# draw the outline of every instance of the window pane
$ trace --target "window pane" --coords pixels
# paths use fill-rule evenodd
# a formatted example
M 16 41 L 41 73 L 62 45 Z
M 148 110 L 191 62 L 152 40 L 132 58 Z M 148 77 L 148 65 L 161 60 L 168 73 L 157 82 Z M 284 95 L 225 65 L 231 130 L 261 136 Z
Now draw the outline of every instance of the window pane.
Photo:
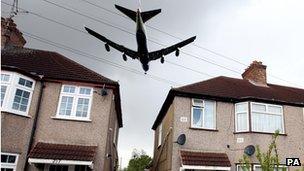
M 89 95 L 91 94 L 91 89 L 89 88 L 80 88 L 80 93 L 79 91 L 80 94 Z
M 248 131 L 248 120 L 247 113 L 238 113 L 236 114 L 237 120 L 237 131 Z
M 10 76 L 11 75 L 5 74 L 1 74 L 1 82 L 9 82 Z
M 215 113 L 214 105 L 215 107 L 215 102 L 209 101 L 205 101 L 205 106 L 204 110 L 205 108 L 204 117 L 204 128 L 215 128 L 215 115 L 214 117 Z
M 9 156 L 8 159 L 8 163 L 15 163 L 16 157 L 17 156 Z
M 200 108 L 193 108 L 193 122 L 192 122 L 194 127 L 200 127 L 204 126 L 202 124 L 202 109 Z
M 5 95 L 7 87 L 8 86 L 1 86 L 1 106 L 2 106 Z
M 271 113 L 282 113 L 282 108 L 279 106 L 275 106 L 269 105 L 268 108 L 268 112 Z
M 73 97 L 63 96 L 62 97 L 59 111 L 59 115 L 63 115 L 70 116 L 71 114 L 72 107 L 73 103 Z
M 70 93 L 75 93 L 75 89 L 77 89 L 73 86 L 67 86 L 65 85 L 63 89 L 63 92 Z
M 193 101 L 193 106 L 203 107 L 203 100 L 201 99 L 193 99 L 192 103 Z
M 253 131 L 264 132 L 268 132 L 272 133 L 278 130 L 281 132 L 283 132 L 282 115 L 260 114 L 262 113 L 260 113 L 252 112 L 252 125 Z
M 238 103 L 240 104 L 236 104 L 236 112 L 247 112 L 248 108 L 248 103 Z
M 253 103 L 252 105 L 252 109 L 253 111 L 266 112 L 266 105 L 261 104 L 257 104 Z
M 1 163 L 7 163 L 8 157 L 8 155 L 1 155 Z
M 19 89 L 16 89 L 16 93 L 14 99 L 12 107 L 13 109 L 21 111 L 26 112 L 27 108 L 29 102 L 30 92 Z
M 19 80 L 18 84 L 23 85 L 21 86 L 25 86 L 31 88 L 32 88 L 32 86 L 33 82 L 25 79 L 23 78 L 19 78 Z
M 79 98 L 78 101 L 76 115 L 78 117 L 87 117 L 89 103 L 89 99 L 87 98 Z

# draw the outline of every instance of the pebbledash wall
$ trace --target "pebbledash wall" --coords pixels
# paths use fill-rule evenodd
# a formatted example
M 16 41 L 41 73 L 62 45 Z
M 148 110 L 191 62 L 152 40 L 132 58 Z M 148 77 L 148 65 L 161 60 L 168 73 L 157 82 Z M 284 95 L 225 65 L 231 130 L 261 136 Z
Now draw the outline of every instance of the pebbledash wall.
M 31 132 L 33 125 L 33 119 L 35 116 L 37 108 L 39 96 L 41 89 L 41 83 L 37 81 L 36 80 L 35 87 L 33 93 L 29 111 L 27 116 L 23 116 L 5 112 L 1 110 L 1 152 L 15 153 L 19 154 L 17 165 L 17 170 L 24 170 L 25 163 L 26 159 L 26 152 L 29 146 L 30 136 L 31 136 Z
M 85 121 L 63 120 L 55 118 L 59 101 L 60 93 L 62 84 L 60 83 L 46 82 L 42 98 L 35 136 L 33 145 L 39 142 L 79 145 L 92 146 L 98 146 L 94 162 L 94 170 L 107 170 L 110 166 L 110 159 L 105 156 L 109 152 L 111 143 L 117 144 L 117 139 L 112 136 L 116 128 L 116 138 L 118 135 L 118 126 L 113 95 L 113 91 L 108 89 L 108 96 L 102 96 L 96 93 L 93 93 L 92 105 L 90 115 L 90 121 Z M 30 106 L 29 117 L 26 117 L 4 112 L 1 112 L 1 129 L 2 127 L 1 136 L 2 152 L 11 152 L 18 153 L 19 155 L 17 166 L 17 170 L 23 170 L 26 162 L 26 153 L 29 143 L 34 115 L 37 109 L 38 98 L 40 90 L 40 82 L 36 81 L 36 83 L 32 99 Z M 112 149 L 113 158 L 112 162 L 114 163 L 117 159 L 116 150 Z M 28 170 L 38 170 L 32 164 Z M 68 82 L 69 85 L 77 85 L 77 83 Z M 93 90 L 101 90 L 96 88 Z
M 179 150 L 186 150 L 210 152 L 223 152 L 227 154 L 231 163 L 231 170 L 236 170 L 235 166 L 243 155 L 244 148 L 248 145 L 259 145 L 264 152 L 268 146 L 272 136 L 271 134 L 257 133 L 235 133 L 235 104 L 231 103 L 216 101 L 216 131 L 211 131 L 191 128 L 191 98 L 179 97 L 176 96 L 162 123 L 163 128 L 162 133 L 164 138 L 169 132 L 169 139 L 164 145 L 172 148 L 163 154 L 158 164 L 158 171 L 171 170 L 179 170 L 181 165 Z M 283 109 L 285 132 L 286 135 L 280 135 L 278 139 L 278 151 L 281 163 L 285 165 L 285 158 L 292 157 L 300 157 L 300 161 L 304 161 L 304 118 L 303 107 L 288 106 L 284 104 Z M 180 134 L 185 134 L 187 138 L 185 145 L 181 146 L 173 142 L 175 141 Z M 160 126 L 159 125 L 155 132 L 155 152 L 154 156 L 157 156 L 160 148 L 157 147 L 158 131 Z M 251 157 L 252 163 L 258 163 L 256 157 Z M 180 117 L 187 117 L 187 122 L 181 122 Z M 237 138 L 243 138 L 243 143 L 237 143 Z M 299 167 L 289 167 L 289 170 L 299 169 Z

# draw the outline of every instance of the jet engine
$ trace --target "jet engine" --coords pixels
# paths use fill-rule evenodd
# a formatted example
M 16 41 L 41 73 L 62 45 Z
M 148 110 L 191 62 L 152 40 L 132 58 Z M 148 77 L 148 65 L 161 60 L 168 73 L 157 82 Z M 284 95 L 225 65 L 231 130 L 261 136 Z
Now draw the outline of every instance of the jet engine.
M 180 53 L 180 50 L 178 49 L 177 48 L 175 53 L 176 57 L 178 57 Z
M 127 58 L 126 54 L 123 54 L 122 56 L 124 61 L 127 61 Z
M 162 58 L 160 60 L 163 65 L 164 62 L 164 57 L 160 57 Z
M 107 44 L 105 44 L 105 48 L 107 52 L 108 51 L 109 53 L 110 49 L 110 46 Z

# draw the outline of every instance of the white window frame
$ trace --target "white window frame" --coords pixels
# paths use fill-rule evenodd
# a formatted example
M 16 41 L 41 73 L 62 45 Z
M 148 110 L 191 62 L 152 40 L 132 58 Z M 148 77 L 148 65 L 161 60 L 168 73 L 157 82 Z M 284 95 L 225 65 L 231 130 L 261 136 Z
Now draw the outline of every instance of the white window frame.
M 19 154 L 13 153 L 9 153 L 1 152 L 1 155 L 15 156 L 16 158 L 14 163 L 2 163 L 1 161 L 1 168 L 13 169 L 13 171 L 16 171 L 17 164 L 18 162 Z
M 3 111 L 4 111 L 15 114 L 24 116 L 28 116 L 29 111 L 31 104 L 32 96 L 34 91 L 35 85 L 36 82 L 33 79 L 15 72 L 1 71 L 1 74 L 5 74 L 10 76 L 9 82 L 1 82 L 1 86 L 2 85 L 8 86 L 7 87 L 3 101 L 3 103 L 1 109 Z M 30 92 L 26 111 L 21 111 L 13 109 L 13 104 L 15 96 L 17 89 L 21 89 L 19 90 Z M 18 83 L 20 78 L 22 78 L 33 82 L 32 86 L 31 88 L 24 86 L 23 86 Z
M 191 128 L 203 129 L 216 130 L 217 126 L 216 121 L 216 117 L 217 113 L 216 108 L 216 101 L 210 100 L 206 100 L 193 98 L 192 100 L 191 107 Z M 205 101 L 213 102 L 214 112 L 213 119 L 214 123 L 212 124 L 214 124 L 214 128 L 209 128 L 205 127 L 204 122 L 205 124 Z M 202 126 L 200 127 L 193 124 L 193 110 L 194 108 L 199 109 L 203 110 L 202 111 Z M 194 105 L 194 100 L 200 100 L 202 101 L 202 105 L 198 106 Z
M 235 106 L 235 131 L 237 132 L 248 132 L 249 130 L 249 123 L 250 125 L 249 118 L 249 106 L 248 102 L 239 102 L 241 103 L 236 103 Z M 238 128 L 237 115 L 240 113 L 246 113 L 247 115 L 247 126 L 246 130 L 242 130 L 240 131 Z M 247 111 L 237 111 L 237 105 L 243 105 L 241 104 L 246 104 L 247 106 Z
M 90 121 L 91 105 L 92 107 L 93 101 L 93 97 L 94 89 L 91 87 L 80 86 L 74 85 L 63 84 L 61 88 L 59 101 L 58 104 L 57 108 L 56 117 L 54 117 L 60 119 L 75 120 L 86 121 Z M 72 105 L 71 114 L 70 116 L 65 115 L 61 115 L 59 114 L 60 110 L 60 107 L 63 95 L 64 96 L 69 97 L 73 97 L 73 101 Z M 89 99 L 88 110 L 87 115 L 86 117 L 82 117 L 76 116 L 77 107 L 79 98 L 85 98 Z M 75 93 L 71 93 L 63 92 L 64 88 L 64 86 L 70 86 L 75 87 Z M 86 88 L 91 89 L 91 91 L 90 95 L 88 95 L 80 94 L 79 92 L 81 88 Z
M 159 126 L 158 131 L 158 146 L 159 148 L 162 144 L 162 131 L 163 133 L 162 128 L 162 122 Z
M 284 116 L 283 106 L 279 105 L 270 104 L 266 103 L 252 102 L 250 102 L 250 112 L 251 120 L 251 124 L 252 126 L 253 117 L 253 113 L 252 115 L 253 111 L 255 113 L 259 113 L 269 115 L 277 115 L 281 116 L 282 128 L 282 132 L 279 133 L 283 134 L 285 133 L 285 129 Z M 266 107 L 266 112 L 256 111 L 254 111 L 252 106 L 255 104 L 260 105 L 265 105 Z M 272 106 L 281 108 L 282 113 L 275 113 L 269 112 L 269 106 Z M 252 130 L 254 132 L 260 132 L 271 133 L 275 133 L 273 132 L 259 131 L 253 130 L 253 127 Z
M 257 164 L 253 164 L 253 171 L 257 170 L 256 169 L 256 167 L 261 167 L 261 165 Z M 277 167 L 282 168 L 286 168 L 286 171 L 288 171 L 288 167 L 284 165 L 280 165 Z

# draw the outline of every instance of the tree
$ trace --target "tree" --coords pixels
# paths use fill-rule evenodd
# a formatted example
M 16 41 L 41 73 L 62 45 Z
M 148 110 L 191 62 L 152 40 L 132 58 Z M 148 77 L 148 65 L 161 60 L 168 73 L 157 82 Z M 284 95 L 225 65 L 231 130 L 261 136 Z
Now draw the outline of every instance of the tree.
M 152 158 L 150 156 L 146 155 L 145 151 L 141 150 L 142 151 L 138 151 L 137 149 L 134 149 L 132 153 L 132 157 L 131 160 L 130 160 L 127 168 L 126 171 L 142 171 L 152 162 Z
M 279 130 L 276 130 L 272 137 L 271 143 L 269 144 L 267 152 L 261 152 L 261 150 L 259 146 L 258 145 L 256 146 L 257 152 L 256 156 L 258 160 L 260 165 L 261 165 L 262 171 L 271 171 L 278 170 L 278 166 L 280 165 L 279 161 L 279 157 L 276 143 L 277 139 L 277 138 L 279 135 Z M 246 171 L 249 171 L 250 169 L 250 158 L 245 153 L 242 159 L 240 159 L 240 163 L 242 164 L 242 169 Z M 283 171 L 287 170 L 285 169 L 287 168 L 283 168 Z M 273 153 L 274 151 L 274 155 Z

